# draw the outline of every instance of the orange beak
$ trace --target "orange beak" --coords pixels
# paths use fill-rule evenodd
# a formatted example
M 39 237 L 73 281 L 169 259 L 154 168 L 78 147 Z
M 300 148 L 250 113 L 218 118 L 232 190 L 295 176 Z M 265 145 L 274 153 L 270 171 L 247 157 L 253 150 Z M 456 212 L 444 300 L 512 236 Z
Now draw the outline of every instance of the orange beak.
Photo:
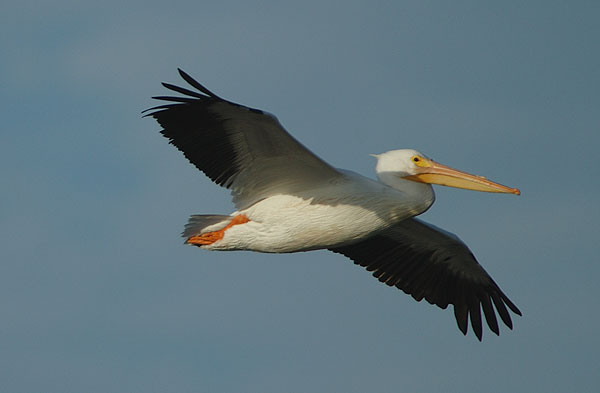
M 466 173 L 441 164 L 427 158 L 421 157 L 419 161 L 414 163 L 418 166 L 418 170 L 416 174 L 404 177 L 406 179 L 424 183 L 435 184 L 478 191 L 501 193 L 510 193 L 520 195 L 520 190 L 516 188 L 511 188 L 498 183 L 492 182 L 484 177 Z

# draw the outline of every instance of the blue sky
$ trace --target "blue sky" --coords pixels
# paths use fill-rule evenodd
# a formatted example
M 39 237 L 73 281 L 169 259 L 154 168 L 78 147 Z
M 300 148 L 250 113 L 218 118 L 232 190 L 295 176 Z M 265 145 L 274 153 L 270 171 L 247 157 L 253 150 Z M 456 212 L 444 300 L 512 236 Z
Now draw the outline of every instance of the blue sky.
M 0 17 L 2 133 L 0 156 L 2 187 L 0 210 L 0 378 L 5 392 L 90 392 L 297 392 L 596 391 L 600 379 L 597 372 L 599 287 L 598 240 L 600 57 L 598 50 L 600 7 L 598 2 L 435 2 L 431 1 L 383 2 L 124 2 L 21 2 L 4 5 Z M 437 202 L 422 218 L 459 235 L 524 314 L 498 337 L 485 330 L 483 343 L 459 333 L 452 313 L 420 302 L 384 285 L 341 256 L 324 251 L 286 255 L 205 252 L 183 245 L 179 234 L 190 213 L 230 213 L 229 193 L 212 184 L 159 135 L 159 125 L 139 113 L 154 104 L 149 97 L 165 93 L 159 82 L 181 83 L 175 68 L 181 67 L 222 97 L 275 113 L 291 133 L 331 164 L 374 176 L 374 159 L 367 154 L 398 148 L 415 148 L 441 162 L 522 189 L 521 197 L 436 188 Z

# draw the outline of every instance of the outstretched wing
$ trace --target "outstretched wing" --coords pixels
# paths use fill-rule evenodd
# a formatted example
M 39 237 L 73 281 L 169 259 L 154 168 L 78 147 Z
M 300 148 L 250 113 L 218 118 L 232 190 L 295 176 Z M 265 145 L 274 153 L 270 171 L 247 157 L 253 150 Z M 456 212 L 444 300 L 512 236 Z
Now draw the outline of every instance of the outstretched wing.
M 512 329 L 512 321 L 507 307 L 517 315 L 522 315 L 518 308 L 514 305 L 477 261 L 466 245 L 454 235 L 417 219 L 412 218 L 403 221 L 376 235 L 361 242 L 346 246 L 329 249 L 347 256 L 357 264 L 367 268 L 376 278 L 390 286 L 395 286 L 419 301 L 423 299 L 444 309 L 450 304 L 454 305 L 454 313 L 459 328 L 466 336 L 470 317 L 472 329 L 480 341 L 482 338 L 482 325 L 481 310 L 483 310 L 488 326 L 495 334 L 500 335 L 496 315 L 497 311 L 505 325 Z
M 285 131 L 275 116 L 259 110 L 247 107 L 222 99 L 207 89 L 180 69 L 180 76 L 197 91 L 163 83 L 166 88 L 184 95 L 183 97 L 160 96 L 153 98 L 170 103 L 151 108 L 146 116 L 154 117 L 164 129 L 160 132 L 184 154 L 187 159 L 216 183 L 232 190 L 233 200 L 238 208 L 243 208 L 269 196 L 283 193 L 292 194 L 315 187 L 340 175 L 338 171 L 315 155 Z

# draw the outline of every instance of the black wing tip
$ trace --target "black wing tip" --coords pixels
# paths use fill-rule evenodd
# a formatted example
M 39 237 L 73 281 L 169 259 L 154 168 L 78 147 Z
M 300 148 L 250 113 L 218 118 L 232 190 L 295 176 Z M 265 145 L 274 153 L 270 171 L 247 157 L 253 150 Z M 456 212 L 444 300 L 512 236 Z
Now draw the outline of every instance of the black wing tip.
M 492 295 L 491 299 L 496 307 L 495 311 L 491 301 L 480 301 L 473 304 L 453 304 L 456 322 L 460 331 L 466 336 L 468 332 L 469 319 L 474 334 L 481 343 L 483 336 L 483 319 L 481 315 L 482 308 L 484 313 L 485 319 L 489 328 L 496 336 L 500 336 L 500 329 L 496 315 L 496 311 L 508 329 L 513 330 L 513 323 L 506 306 L 517 315 L 522 316 L 521 312 L 505 295 L 501 293 L 500 300 Z
M 505 303 L 510 309 L 512 312 L 519 316 L 521 316 L 523 315 L 519 308 L 507 297 L 505 296 L 507 295 L 501 294 L 503 295 L 502 297 Z
M 163 110 L 166 110 L 175 106 L 190 104 L 207 100 L 214 100 L 225 101 L 209 90 L 181 69 L 177 68 L 180 75 L 187 83 L 198 91 L 195 91 L 166 82 L 161 83 L 162 86 L 172 91 L 182 94 L 184 97 L 172 96 L 153 96 L 152 99 L 170 102 L 171 104 L 155 106 L 144 110 L 140 113 L 145 117 L 157 117 L 155 115 Z
M 172 106 L 189 104 L 193 104 L 197 102 L 206 102 L 215 101 L 222 102 L 242 108 L 256 114 L 273 116 L 262 110 L 245 106 L 222 98 L 204 86 L 180 68 L 177 68 L 180 76 L 191 86 L 198 91 L 195 91 L 169 83 L 161 82 L 162 86 L 170 90 L 184 95 L 184 97 L 166 96 L 154 96 L 153 99 L 177 103 Z M 143 117 L 151 116 L 162 111 L 146 113 L 155 110 L 171 108 L 171 106 L 162 105 L 143 110 L 142 114 L 147 113 Z
M 180 68 L 177 68 L 179 74 L 187 83 L 201 92 L 212 98 L 225 101 L 220 97 L 211 91 L 201 84 L 187 73 Z
M 179 86 L 164 82 L 161 82 L 162 86 L 172 91 L 174 91 L 187 96 L 201 99 L 205 99 L 206 97 L 205 95 Z

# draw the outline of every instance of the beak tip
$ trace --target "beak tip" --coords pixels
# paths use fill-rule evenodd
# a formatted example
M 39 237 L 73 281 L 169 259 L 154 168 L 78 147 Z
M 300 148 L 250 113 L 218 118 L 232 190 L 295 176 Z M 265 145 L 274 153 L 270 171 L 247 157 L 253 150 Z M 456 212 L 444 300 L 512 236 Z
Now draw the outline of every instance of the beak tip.
M 515 188 L 516 189 L 513 189 L 512 193 L 516 195 L 521 195 L 521 194 L 520 190 Z

